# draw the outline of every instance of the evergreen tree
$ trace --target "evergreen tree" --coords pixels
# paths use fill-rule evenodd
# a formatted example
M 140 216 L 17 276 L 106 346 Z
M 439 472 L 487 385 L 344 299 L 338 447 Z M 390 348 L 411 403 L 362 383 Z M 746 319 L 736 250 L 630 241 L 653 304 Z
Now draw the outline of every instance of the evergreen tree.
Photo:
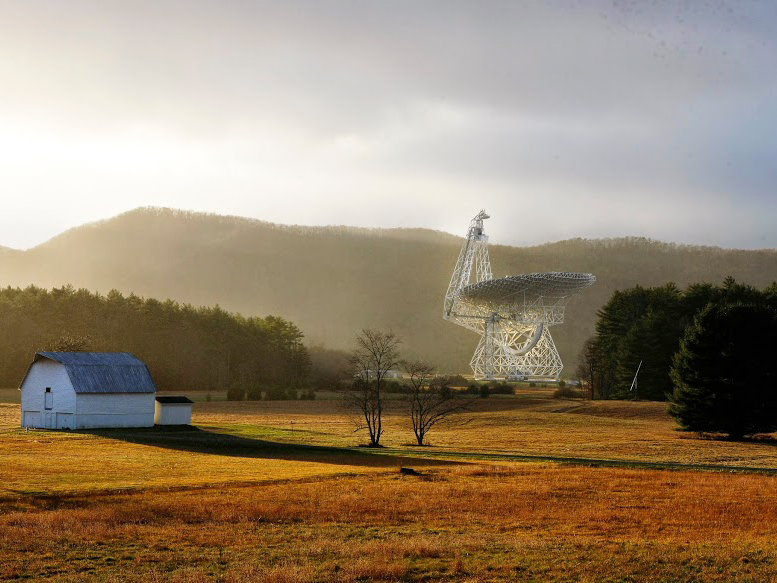
M 639 363 L 643 362 L 639 380 L 639 398 L 663 400 L 672 387 L 669 370 L 683 330 L 681 292 L 674 284 L 670 283 L 661 287 L 651 288 L 636 287 L 614 293 L 610 301 L 600 310 L 593 350 L 598 356 L 598 394 L 604 398 L 628 398 L 632 396 L 629 390 Z
M 765 305 L 745 304 L 708 304 L 687 329 L 675 358 L 672 372 L 675 388 L 671 399 L 670 414 L 676 418 L 683 429 L 693 431 L 723 432 L 735 439 L 749 434 L 777 431 L 777 362 L 772 354 L 777 343 L 777 312 Z
M 289 384 L 296 388 L 307 382 L 310 361 L 300 331 L 294 324 L 275 316 L 247 318 L 227 312 L 217 306 L 197 308 L 170 300 L 145 299 L 133 294 L 126 297 L 114 289 L 105 296 L 69 286 L 47 290 L 32 286 L 25 289 L 7 287 L 0 290 L 0 387 L 17 385 L 36 350 L 77 350 L 131 352 L 148 364 L 158 388 L 224 389 L 240 382 L 244 385 Z

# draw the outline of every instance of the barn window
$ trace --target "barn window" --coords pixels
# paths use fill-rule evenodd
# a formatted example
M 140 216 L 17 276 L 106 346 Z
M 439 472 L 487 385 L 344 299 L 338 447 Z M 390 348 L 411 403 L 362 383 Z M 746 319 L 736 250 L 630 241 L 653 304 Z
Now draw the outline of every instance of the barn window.
M 45 409 L 52 409 L 53 407 L 53 394 L 51 388 L 52 387 L 46 387 L 45 392 L 45 401 L 44 405 Z

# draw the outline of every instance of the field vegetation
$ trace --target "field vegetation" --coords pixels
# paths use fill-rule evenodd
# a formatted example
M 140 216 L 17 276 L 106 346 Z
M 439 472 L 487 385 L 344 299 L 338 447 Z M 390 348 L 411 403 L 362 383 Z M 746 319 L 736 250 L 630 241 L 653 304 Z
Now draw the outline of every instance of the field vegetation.
M 0 580 L 73 581 L 517 581 L 765 581 L 777 579 L 777 477 L 777 445 L 769 438 L 736 442 L 677 432 L 664 404 L 619 401 L 595 402 L 552 398 L 553 389 L 536 388 L 514 396 L 474 397 L 464 425 L 438 427 L 430 436 L 432 447 L 418 448 L 399 398 L 386 399 L 384 449 L 354 448 L 364 441 L 335 395 L 319 394 L 316 401 L 228 402 L 219 393 L 209 402 L 196 393 L 193 428 L 79 432 L 25 431 L 18 427 L 18 405 L 11 390 L 0 392 Z M 639 463 L 684 463 L 683 469 L 638 468 Z M 698 469 L 695 464 L 735 467 L 740 471 Z M 402 475 L 399 467 L 413 467 L 420 475 Z
M 516 396 L 495 395 L 485 399 L 472 397 L 470 410 L 462 414 L 461 423 L 437 426 L 429 435 L 430 449 L 413 447 L 416 442 L 405 406 L 399 398 L 386 398 L 384 414 L 385 435 L 382 441 L 388 454 L 409 453 L 415 456 L 461 453 L 469 458 L 490 459 L 520 455 L 686 464 L 726 465 L 744 467 L 777 468 L 777 442 L 766 436 L 742 442 L 678 431 L 675 422 L 667 413 L 667 403 L 619 401 L 587 401 L 552 398 L 554 389 L 525 389 Z M 319 394 L 315 402 L 202 402 L 197 404 L 198 426 L 245 436 L 276 440 L 288 443 L 304 442 L 310 444 L 339 447 L 354 446 L 366 441 L 366 436 L 354 432 L 354 424 L 334 397 Z

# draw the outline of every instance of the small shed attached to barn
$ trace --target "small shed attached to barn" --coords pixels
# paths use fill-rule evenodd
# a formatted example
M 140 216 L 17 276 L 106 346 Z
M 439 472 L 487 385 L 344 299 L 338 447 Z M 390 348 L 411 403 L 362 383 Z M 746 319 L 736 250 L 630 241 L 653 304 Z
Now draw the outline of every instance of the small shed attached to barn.
M 155 400 L 155 410 L 154 421 L 156 425 L 191 425 L 191 414 L 193 401 L 184 396 L 157 396 Z
M 61 429 L 101 428 L 114 427 L 150 427 L 154 426 L 155 385 L 145 364 L 129 353 L 55 352 L 37 352 L 20 386 L 21 396 L 21 427 Z

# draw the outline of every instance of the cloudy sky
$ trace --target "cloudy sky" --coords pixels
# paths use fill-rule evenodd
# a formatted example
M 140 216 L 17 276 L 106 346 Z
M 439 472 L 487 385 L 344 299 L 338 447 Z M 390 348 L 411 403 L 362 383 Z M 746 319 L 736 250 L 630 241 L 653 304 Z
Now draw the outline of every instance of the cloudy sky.
M 777 247 L 777 3 L 770 0 L 447 1 L 236 1 L 0 0 L 0 245 L 30 248 L 67 228 L 141 206 L 162 206 L 239 215 L 288 224 L 430 227 L 464 235 L 469 219 L 483 207 L 493 216 L 487 226 L 493 242 L 520 245 L 577 237 L 646 236 L 663 240 L 748 248 Z

